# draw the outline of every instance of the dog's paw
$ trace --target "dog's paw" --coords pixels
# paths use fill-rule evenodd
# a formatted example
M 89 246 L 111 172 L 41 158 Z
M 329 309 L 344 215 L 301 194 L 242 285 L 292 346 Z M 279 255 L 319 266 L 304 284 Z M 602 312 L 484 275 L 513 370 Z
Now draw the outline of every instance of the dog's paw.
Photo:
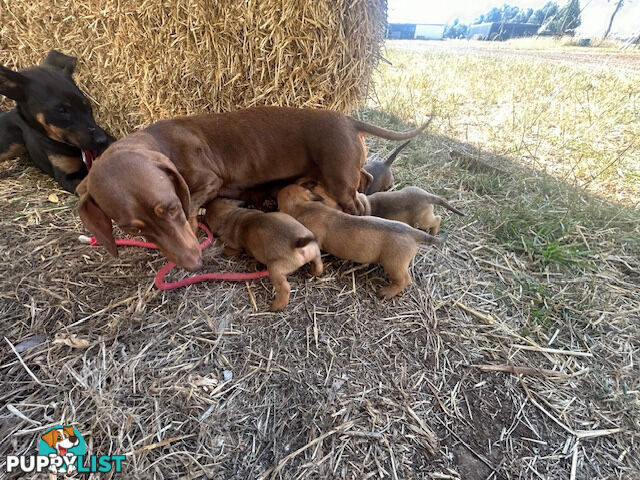
M 270 311 L 275 312 L 283 310 L 288 304 L 288 300 L 283 301 L 276 298 L 271 304 L 270 309 Z
M 391 285 L 388 286 L 380 288 L 377 293 L 378 297 L 382 299 L 387 300 L 392 298 L 398 294 L 397 288 Z

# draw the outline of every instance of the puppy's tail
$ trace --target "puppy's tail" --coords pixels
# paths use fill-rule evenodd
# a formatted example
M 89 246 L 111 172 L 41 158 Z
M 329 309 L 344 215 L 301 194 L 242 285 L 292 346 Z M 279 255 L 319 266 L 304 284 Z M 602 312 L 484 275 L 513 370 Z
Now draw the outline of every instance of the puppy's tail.
M 397 156 L 410 142 L 410 140 L 409 140 L 394 149 L 392 153 L 384 160 L 384 164 L 389 167 L 390 167 L 393 162 Z
M 430 203 L 442 206 L 446 209 L 455 213 L 461 216 L 465 216 L 465 214 L 450 204 L 443 198 L 435 194 L 427 193 L 428 198 Z
M 442 236 L 437 237 L 429 234 L 420 230 L 415 229 L 414 233 L 417 240 L 422 244 L 443 245 L 446 241 L 448 237 L 448 233 L 446 233 Z
M 426 123 L 417 129 L 406 132 L 396 132 L 362 122 L 355 119 L 351 119 L 356 130 L 362 133 L 372 135 L 390 140 L 405 140 L 410 139 L 420 134 L 428 127 L 432 120 L 433 116 L 432 115 Z
M 315 241 L 315 237 L 312 235 L 306 235 L 308 236 L 301 237 L 297 239 L 292 247 L 293 248 L 300 248 L 304 247 L 313 241 Z

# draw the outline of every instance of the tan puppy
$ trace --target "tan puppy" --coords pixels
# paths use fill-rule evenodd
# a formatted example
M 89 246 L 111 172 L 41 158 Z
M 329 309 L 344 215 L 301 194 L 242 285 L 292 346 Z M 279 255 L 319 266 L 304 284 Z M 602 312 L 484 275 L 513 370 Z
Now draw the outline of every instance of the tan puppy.
M 278 195 L 278 205 L 280 210 L 293 216 L 313 232 L 321 249 L 341 258 L 363 263 L 380 263 L 391 278 L 391 284 L 380 289 L 378 295 L 387 299 L 395 296 L 407 287 L 412 281 L 408 268 L 411 261 L 417 252 L 420 244 L 442 244 L 446 239 L 438 238 L 399 222 L 368 216 L 361 217 L 350 215 L 325 204 L 324 198 L 301 185 L 294 184 L 282 189 Z
M 240 201 L 219 198 L 207 204 L 205 218 L 212 231 L 222 239 L 225 245 L 225 253 L 229 254 L 238 253 L 244 250 L 266 266 L 269 271 L 269 277 L 276 291 L 276 295 L 271 305 L 271 311 L 281 310 L 288 305 L 290 294 L 290 286 L 285 277 L 310 261 L 313 275 L 321 275 L 323 268 L 319 247 L 312 232 L 290 216 L 279 212 L 268 213 L 239 207 Z
M 437 235 L 441 221 L 441 215 L 434 215 L 434 204 L 439 205 L 459 215 L 464 216 L 462 212 L 451 205 L 443 198 L 427 192 L 419 187 L 409 186 L 397 191 L 387 192 L 380 192 L 369 195 L 358 194 L 358 199 L 364 207 L 365 214 L 403 222 L 414 227 L 428 231 L 432 235 Z M 316 186 L 311 189 L 324 198 L 328 194 L 318 191 Z M 331 203 L 338 205 L 332 198 Z

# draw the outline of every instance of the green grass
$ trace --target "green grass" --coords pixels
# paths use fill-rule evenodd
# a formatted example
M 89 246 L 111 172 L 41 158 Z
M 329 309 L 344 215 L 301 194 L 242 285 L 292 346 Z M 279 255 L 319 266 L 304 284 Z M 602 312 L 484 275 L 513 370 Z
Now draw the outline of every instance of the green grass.
M 528 57 L 450 53 L 446 49 L 406 50 L 390 47 L 384 55 L 393 65 L 382 64 L 374 78 L 375 89 L 370 106 L 417 123 L 422 122 L 431 111 L 436 112 L 432 132 L 515 159 L 539 172 L 544 172 L 571 185 L 583 187 L 589 191 L 615 201 L 636 204 L 640 203 L 640 75 L 590 71 L 555 62 Z
M 375 87 L 367 117 L 401 129 L 403 122 L 421 123 L 432 110 L 436 114 L 430 132 L 468 149 L 479 149 L 485 164 L 496 171 L 472 172 L 467 164 L 447 163 L 447 174 L 455 177 L 464 188 L 480 197 L 490 196 L 493 202 L 478 202 L 472 216 L 481 222 L 499 244 L 528 258 L 535 269 L 592 267 L 603 253 L 619 249 L 640 255 L 640 169 L 640 76 L 625 78 L 606 73 L 590 73 L 555 63 L 524 58 L 475 56 L 453 52 L 388 49 L 386 56 L 393 64 L 381 66 L 375 77 Z M 418 151 L 412 164 L 427 163 L 432 174 L 443 161 Z M 400 183 L 412 183 L 413 170 L 396 174 Z
M 640 159 L 640 76 L 624 78 L 605 73 L 591 73 L 546 61 L 469 55 L 453 52 L 390 49 L 385 56 L 394 63 L 380 67 L 369 106 L 360 113 L 366 120 L 398 130 L 407 128 L 407 123 L 421 123 L 432 110 L 436 115 L 428 136 L 417 137 L 393 167 L 397 185 L 417 185 L 465 205 L 466 219 L 444 218 L 443 231 L 466 225 L 458 234 L 494 252 L 496 261 L 515 254 L 519 266 L 493 287 L 496 298 L 512 298 L 512 316 L 525 319 L 520 325 L 520 334 L 540 340 L 569 324 L 583 324 L 585 312 L 609 310 L 606 297 L 585 295 L 584 279 L 625 275 L 625 289 L 637 279 L 637 260 L 640 256 L 640 189 L 638 167 Z M 631 268 L 620 268 L 603 260 L 611 258 L 625 259 Z M 371 139 L 371 150 L 390 149 L 383 141 Z M 449 151 L 463 152 L 461 156 L 450 156 Z M 475 231 L 470 239 L 468 227 Z

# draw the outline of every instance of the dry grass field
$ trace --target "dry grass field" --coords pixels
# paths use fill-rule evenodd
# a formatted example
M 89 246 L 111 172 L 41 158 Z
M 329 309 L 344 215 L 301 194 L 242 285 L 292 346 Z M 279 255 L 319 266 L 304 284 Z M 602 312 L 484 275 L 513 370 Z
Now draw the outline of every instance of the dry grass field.
M 70 422 L 82 433 L 94 455 L 127 455 L 122 478 L 167 479 L 553 479 L 638 479 L 640 470 L 640 367 L 640 210 L 640 73 L 521 55 L 489 55 L 391 42 L 386 49 L 367 104 L 358 114 L 372 123 L 400 129 L 422 122 L 431 111 L 436 115 L 429 132 L 414 140 L 394 165 L 397 187 L 414 184 L 444 196 L 468 215 L 460 218 L 441 211 L 449 240 L 442 249 L 426 248 L 411 265 L 414 282 L 401 297 L 384 303 L 377 299 L 374 289 L 387 280 L 379 266 L 357 265 L 325 256 L 325 275 L 313 280 L 306 268 L 291 277 L 292 301 L 284 313 L 268 313 L 271 285 L 263 279 L 247 284 L 202 284 L 169 293 L 153 288 L 153 274 L 165 262 L 158 254 L 126 248 L 118 260 L 76 241 L 83 228 L 75 212 L 77 201 L 20 159 L 0 165 L 0 337 L 0 471 L 5 454 L 33 454 L 39 432 L 51 425 Z M 228 259 L 208 250 L 204 261 L 211 270 L 254 270 L 258 266 L 248 258 Z M 395 145 L 377 140 L 368 146 L 381 156 Z

